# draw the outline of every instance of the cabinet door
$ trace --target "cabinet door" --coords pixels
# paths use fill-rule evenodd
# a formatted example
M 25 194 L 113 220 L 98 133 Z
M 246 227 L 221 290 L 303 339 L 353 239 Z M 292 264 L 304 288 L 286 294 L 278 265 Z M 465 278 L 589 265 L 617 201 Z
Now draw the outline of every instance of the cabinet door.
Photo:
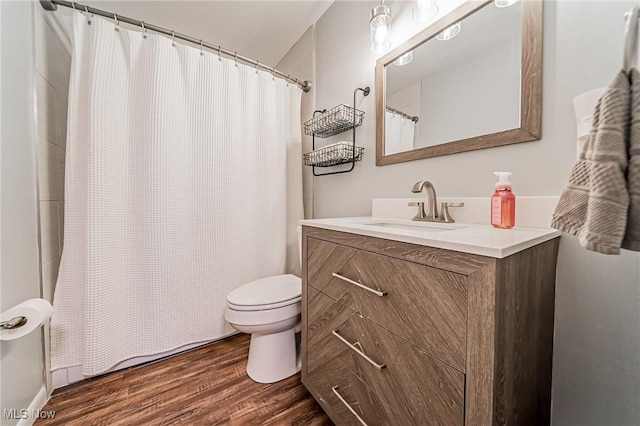
M 460 371 L 465 371 L 466 349 L 467 297 L 466 276 L 414 263 L 364 251 L 351 249 L 331 243 L 310 239 L 314 242 L 309 259 L 309 284 L 319 290 L 383 327 L 400 336 Z

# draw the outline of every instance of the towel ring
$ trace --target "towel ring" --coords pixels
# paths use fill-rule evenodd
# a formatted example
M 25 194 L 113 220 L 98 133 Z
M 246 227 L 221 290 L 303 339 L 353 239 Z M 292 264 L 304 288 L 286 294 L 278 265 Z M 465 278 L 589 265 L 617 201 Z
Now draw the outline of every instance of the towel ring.
M 635 6 L 624 16 L 626 17 L 625 30 L 625 39 L 624 56 L 623 69 L 628 73 L 636 64 L 637 58 L 638 36 L 639 6 Z

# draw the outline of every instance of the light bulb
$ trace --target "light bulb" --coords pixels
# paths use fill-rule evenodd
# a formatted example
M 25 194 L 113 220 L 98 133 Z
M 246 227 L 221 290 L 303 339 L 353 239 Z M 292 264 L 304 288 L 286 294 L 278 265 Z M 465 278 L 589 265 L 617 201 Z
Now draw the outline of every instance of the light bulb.
M 391 11 L 388 6 L 382 4 L 372 9 L 370 24 L 370 47 L 372 52 L 376 54 L 380 54 L 385 52 L 390 49 L 391 45 L 390 35 Z
M 438 40 L 443 40 L 441 41 L 449 40 L 458 35 L 461 30 L 461 23 L 457 23 L 445 29 L 436 36 L 437 41 Z
M 375 30 L 374 39 L 376 44 L 382 45 L 386 43 L 388 41 L 389 37 L 389 33 L 388 29 L 386 25 L 381 25 L 383 26 L 378 26 Z
M 415 0 L 413 7 L 413 21 L 420 24 L 425 23 L 438 14 L 439 10 L 438 2 L 435 0 Z
M 494 0 L 494 3 L 496 7 L 502 8 L 511 6 L 519 1 L 520 0 Z
M 393 63 L 398 66 L 401 66 L 406 65 L 412 61 L 413 59 L 413 51 L 410 51 L 397 58 Z

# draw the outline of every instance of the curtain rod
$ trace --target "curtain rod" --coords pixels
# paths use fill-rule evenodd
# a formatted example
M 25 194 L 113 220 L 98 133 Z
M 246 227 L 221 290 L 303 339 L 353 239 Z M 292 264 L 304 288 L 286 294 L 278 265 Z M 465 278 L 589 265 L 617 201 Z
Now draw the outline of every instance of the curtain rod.
M 53 11 L 57 10 L 57 5 L 72 8 L 79 12 L 84 12 L 109 18 L 148 30 L 163 34 L 195 44 L 224 54 L 231 57 L 267 71 L 279 77 L 296 84 L 305 92 L 309 92 L 311 88 L 311 82 L 306 80 L 302 81 L 267 65 L 263 64 L 256 60 L 251 59 L 229 50 L 180 33 L 158 26 L 117 14 L 74 2 L 59 0 L 40 0 L 40 3 L 45 10 L 49 11 Z
M 401 116 L 410 120 L 416 123 L 420 120 L 418 116 L 411 116 L 397 109 L 387 106 L 386 105 L 386 110 Z

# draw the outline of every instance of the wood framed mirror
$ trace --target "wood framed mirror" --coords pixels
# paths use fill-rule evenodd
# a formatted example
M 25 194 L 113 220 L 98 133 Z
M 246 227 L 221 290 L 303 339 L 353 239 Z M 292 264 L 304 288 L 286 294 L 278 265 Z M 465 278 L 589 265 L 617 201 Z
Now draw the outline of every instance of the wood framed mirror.
M 463 4 L 378 60 L 375 68 L 376 90 L 376 165 L 385 165 L 536 140 L 541 138 L 543 1 L 539 0 L 522 0 L 508 7 L 497 7 L 493 0 L 479 0 Z

